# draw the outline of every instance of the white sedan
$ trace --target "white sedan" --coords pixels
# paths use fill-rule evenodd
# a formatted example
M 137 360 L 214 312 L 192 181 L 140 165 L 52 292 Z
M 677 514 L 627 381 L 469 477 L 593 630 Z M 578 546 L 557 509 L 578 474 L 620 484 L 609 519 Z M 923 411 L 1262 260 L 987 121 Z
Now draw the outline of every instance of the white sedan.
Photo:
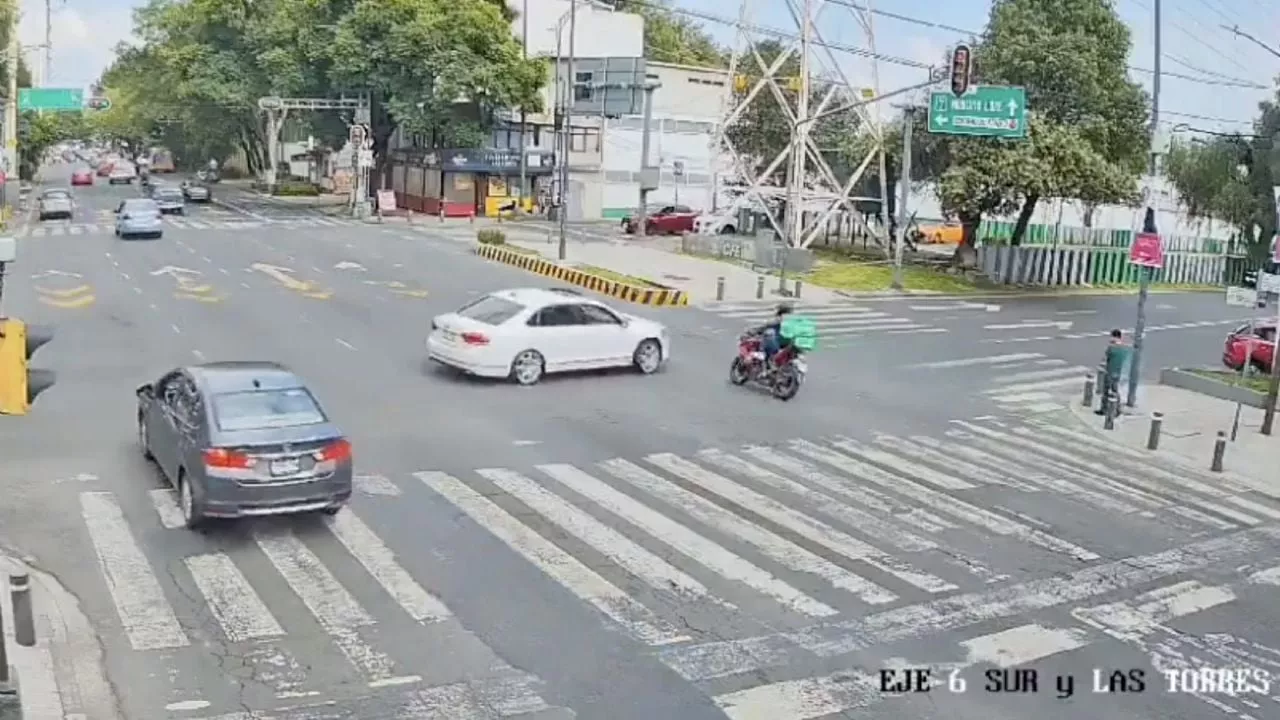
M 434 317 L 426 351 L 432 360 L 480 377 L 509 377 L 521 385 L 534 385 L 547 373 L 633 366 L 646 375 L 658 371 L 670 356 L 670 335 L 662 324 L 622 313 L 570 289 L 529 289 L 500 290 L 480 298 L 454 312 Z

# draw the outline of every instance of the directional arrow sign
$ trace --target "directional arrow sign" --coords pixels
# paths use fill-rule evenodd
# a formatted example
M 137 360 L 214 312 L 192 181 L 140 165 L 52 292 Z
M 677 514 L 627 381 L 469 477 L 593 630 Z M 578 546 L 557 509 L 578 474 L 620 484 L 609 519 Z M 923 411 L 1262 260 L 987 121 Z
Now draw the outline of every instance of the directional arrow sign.
M 299 280 L 291 275 L 294 271 L 290 268 L 262 263 L 254 263 L 247 270 L 261 273 L 276 281 L 284 287 L 288 289 L 316 299 L 326 299 L 331 296 L 330 292 L 319 290 L 311 283 Z
M 33 275 L 30 277 L 34 280 L 49 277 L 57 277 L 82 278 L 82 275 L 77 273 L 57 270 L 48 270 Z
M 931 96 L 928 117 L 928 130 L 933 133 L 1019 139 L 1026 137 L 1027 131 L 1026 111 L 1027 107 L 1025 90 L 1020 87 L 988 86 L 976 86 L 960 98 L 948 92 L 934 92 Z
M 358 263 L 347 261 L 343 261 L 334 265 L 334 269 L 339 270 L 351 270 L 366 271 L 366 268 Z

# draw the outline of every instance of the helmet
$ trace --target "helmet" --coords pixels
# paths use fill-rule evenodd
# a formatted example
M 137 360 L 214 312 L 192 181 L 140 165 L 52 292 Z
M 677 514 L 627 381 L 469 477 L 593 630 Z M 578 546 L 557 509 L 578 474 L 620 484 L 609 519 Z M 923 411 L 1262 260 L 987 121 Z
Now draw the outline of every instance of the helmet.
M 789 314 L 793 312 L 794 308 L 790 303 L 780 303 L 776 308 L 776 315 L 781 316 Z

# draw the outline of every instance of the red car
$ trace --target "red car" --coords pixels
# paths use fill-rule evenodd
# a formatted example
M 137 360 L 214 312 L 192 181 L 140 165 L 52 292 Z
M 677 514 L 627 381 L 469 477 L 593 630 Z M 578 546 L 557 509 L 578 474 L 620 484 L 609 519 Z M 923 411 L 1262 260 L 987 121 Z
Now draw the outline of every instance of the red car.
M 644 235 L 666 234 L 681 234 L 694 232 L 695 220 L 702 214 L 685 206 L 676 205 L 658 206 L 648 211 L 646 218 Z M 637 220 L 633 217 L 627 217 L 622 222 L 623 230 L 629 234 L 637 234 Z
M 71 177 L 71 185 L 75 186 L 86 185 L 92 185 L 94 184 L 92 171 L 87 170 L 76 170 Z
M 1270 373 L 1276 357 L 1277 326 L 1275 319 L 1243 325 L 1228 335 L 1225 341 L 1222 361 L 1227 367 L 1236 370 L 1241 370 L 1245 363 L 1246 355 L 1257 370 L 1263 373 Z

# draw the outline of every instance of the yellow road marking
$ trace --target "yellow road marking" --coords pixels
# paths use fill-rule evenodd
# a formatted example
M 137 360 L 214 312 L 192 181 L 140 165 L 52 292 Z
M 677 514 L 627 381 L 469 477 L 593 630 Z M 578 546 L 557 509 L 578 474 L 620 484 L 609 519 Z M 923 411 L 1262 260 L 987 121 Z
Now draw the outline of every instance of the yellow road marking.
M 36 286 L 35 288 L 38 293 L 58 298 L 66 298 L 91 292 L 92 288 L 87 285 L 81 285 L 76 287 L 62 290 Z
M 223 298 L 219 296 L 206 294 L 197 294 L 181 292 L 176 292 L 172 295 L 178 299 L 183 299 L 212 304 L 221 302 Z
M 424 290 L 393 290 L 392 292 L 397 295 L 420 299 L 428 297 L 428 291 Z
M 41 303 L 62 309 L 78 309 L 86 307 L 92 304 L 96 301 L 96 296 L 91 295 L 84 295 L 71 299 L 58 299 L 42 296 L 38 298 Z
M 302 290 L 299 291 L 302 296 L 313 299 L 318 299 L 323 300 L 331 298 L 333 294 L 332 291 L 324 290 Z

